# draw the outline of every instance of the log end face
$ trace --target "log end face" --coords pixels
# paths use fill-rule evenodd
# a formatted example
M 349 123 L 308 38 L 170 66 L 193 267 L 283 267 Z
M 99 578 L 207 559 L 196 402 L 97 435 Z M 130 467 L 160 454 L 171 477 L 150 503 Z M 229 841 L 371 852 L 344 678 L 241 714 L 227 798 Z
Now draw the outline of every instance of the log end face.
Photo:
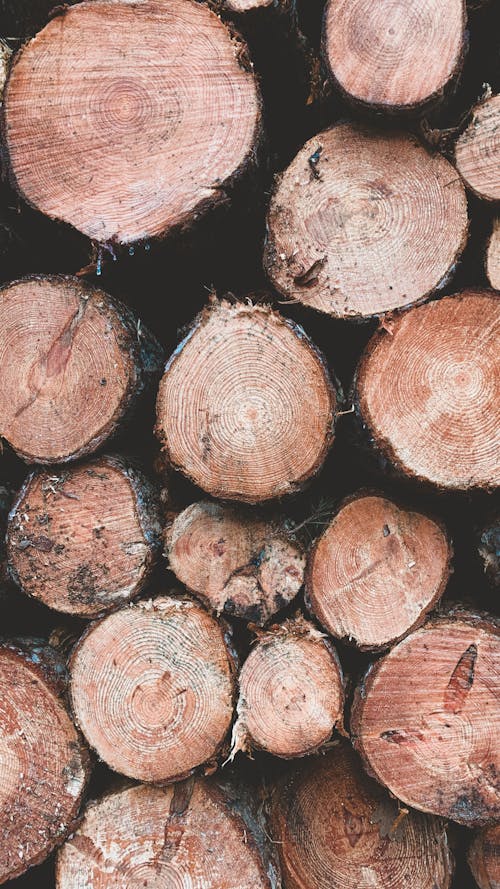
M 500 201 L 500 95 L 494 95 L 487 98 L 477 106 L 474 112 L 472 122 L 457 141 L 455 151 L 455 160 L 458 171 L 470 189 L 480 198 L 490 201 Z

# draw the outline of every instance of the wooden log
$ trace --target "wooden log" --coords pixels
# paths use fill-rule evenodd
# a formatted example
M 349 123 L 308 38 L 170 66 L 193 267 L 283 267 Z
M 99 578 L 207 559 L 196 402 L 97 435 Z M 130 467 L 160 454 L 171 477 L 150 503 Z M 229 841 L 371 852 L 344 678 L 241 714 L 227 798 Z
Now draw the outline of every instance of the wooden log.
M 492 232 L 487 245 L 486 266 L 486 273 L 490 284 L 493 289 L 500 290 L 500 216 L 494 219 Z
M 32 277 L 5 285 L 0 291 L 0 370 L 2 378 L 0 393 L 0 434 L 25 461 L 45 464 L 60 463 L 80 458 L 94 451 L 116 432 L 133 409 L 139 395 L 158 378 L 163 357 L 161 347 L 126 307 L 102 291 L 69 277 Z
M 345 742 L 323 756 L 301 763 L 281 782 L 276 786 L 271 800 L 269 832 L 278 849 L 282 867 L 284 889 L 373 889 L 450 889 L 453 864 L 445 828 L 441 820 L 403 809 L 365 775 L 356 756 Z
M 245 619 L 261 626 L 294 599 L 303 584 L 305 564 L 305 556 L 279 523 L 223 504 L 205 501 L 193 504 L 179 514 L 167 528 L 165 534 L 165 552 L 171 569 L 182 583 L 218 615 L 224 612 L 229 616 Z
M 228 799 L 213 782 L 199 779 L 164 788 L 137 786 L 117 791 L 89 804 L 80 828 L 59 852 L 56 865 L 56 889 L 100 889 L 105 886 L 164 887 L 174 888 L 201 886 L 205 889 L 278 889 L 265 872 L 259 852 L 243 819 L 233 811 Z
M 466 17 L 465 0 L 433 0 L 424 4 L 418 0 L 328 0 L 324 22 L 323 49 L 325 60 L 334 81 L 349 98 L 374 110 L 393 111 L 420 110 L 423 105 L 441 98 L 446 88 L 458 75 L 461 69 L 466 47 L 465 35 Z
M 455 148 L 455 160 L 456 166 L 466 185 L 480 198 L 490 201 L 500 201 L 500 94 L 489 96 L 475 107 L 471 123 L 458 139 Z
M 24 592 L 56 610 L 85 617 L 92 617 L 124 603 L 138 595 L 146 586 L 159 555 L 161 543 L 160 508 L 158 496 L 153 486 L 135 465 L 118 456 L 108 455 L 58 474 L 49 471 L 31 473 L 25 482 L 10 515 L 7 534 L 9 567 L 13 579 Z
M 344 687 L 341 665 L 335 649 L 323 634 L 310 622 L 300 617 L 284 622 L 258 634 L 257 641 L 242 667 L 239 679 L 238 717 L 233 730 L 232 757 L 239 750 L 248 751 L 259 749 L 286 759 L 303 756 L 316 752 L 329 741 L 336 726 L 343 724 Z
M 428 611 L 439 601 L 450 576 L 451 547 L 445 528 L 421 513 L 404 509 L 385 497 L 362 493 L 347 499 L 312 549 L 308 559 L 307 580 L 307 599 L 313 613 L 331 635 L 355 645 L 364 650 L 379 650 L 393 644 L 422 623 Z
M 89 759 L 85 748 L 69 717 L 62 698 L 65 676 L 64 666 L 55 652 L 36 640 L 10 641 L 3 640 L 0 649 L 0 883 L 13 879 L 47 858 L 54 848 L 62 842 L 74 827 L 89 775 Z
M 498 677 L 500 669 L 500 626 L 494 618 L 458 610 L 433 619 L 401 642 L 371 667 L 356 692 L 351 719 L 351 727 L 355 744 L 373 776 L 407 805 L 451 819 L 467 826 L 478 826 L 500 818 L 500 789 L 497 778 L 500 768 L 500 749 L 498 743 L 500 720 Z
M 472 842 L 469 847 L 467 856 L 470 869 L 479 889 L 496 889 L 500 884 L 500 823 L 477 831 Z
M 199 766 L 215 762 L 228 733 L 233 715 L 234 669 L 223 629 L 202 607 L 193 602 L 163 596 L 151 601 L 143 601 L 111 614 L 91 626 L 76 645 L 70 660 L 70 696 L 74 715 L 90 745 L 113 770 L 142 781 L 168 783 L 188 776 Z
M 302 329 L 266 306 L 215 301 L 199 315 L 188 334 L 169 360 L 159 388 L 156 432 L 170 462 L 204 490 L 215 496 L 254 503 L 298 491 L 320 468 L 332 443 L 337 397 L 322 357 Z
M 496 363 L 500 301 L 493 291 L 468 290 L 411 310 L 391 321 L 370 340 L 358 367 L 354 398 L 362 420 L 375 445 L 402 473 L 447 489 L 493 488 L 500 483 L 500 394 Z
M 20 51 L 13 62 L 4 100 L 4 131 L 12 178 L 24 199 L 51 218 L 66 221 L 99 243 L 127 244 L 163 235 L 179 225 L 189 224 L 201 212 L 225 199 L 228 187 L 252 161 L 260 138 L 260 99 L 254 75 L 246 60 L 246 48 L 206 5 L 189 0 L 145 0 L 133 6 L 126 0 L 94 0 L 60 8 L 57 15 Z
M 466 242 L 468 224 L 465 191 L 451 164 L 438 154 L 431 155 L 414 137 L 404 133 L 380 132 L 356 124 L 342 123 L 329 128 L 308 141 L 281 177 L 272 197 L 267 221 L 268 235 L 264 259 L 265 269 L 274 286 L 287 298 L 340 318 L 364 318 L 420 302 L 446 282 Z
M 491 586 L 500 588 L 500 517 L 498 513 L 491 515 L 488 521 L 481 529 L 479 533 L 478 549 L 484 572 L 487 579 Z

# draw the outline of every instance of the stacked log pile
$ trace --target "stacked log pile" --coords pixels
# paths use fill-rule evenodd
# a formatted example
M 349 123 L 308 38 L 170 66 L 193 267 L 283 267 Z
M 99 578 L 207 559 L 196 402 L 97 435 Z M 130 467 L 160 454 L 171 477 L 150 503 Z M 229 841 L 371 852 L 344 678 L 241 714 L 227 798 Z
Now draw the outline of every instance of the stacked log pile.
M 500 530 L 500 74 L 498 70 L 498 10 L 492 0 L 83 0 L 52 9 L 48 0 L 0 0 L 1 181 L 0 198 L 0 885 L 20 889 L 486 889 L 500 887 Z

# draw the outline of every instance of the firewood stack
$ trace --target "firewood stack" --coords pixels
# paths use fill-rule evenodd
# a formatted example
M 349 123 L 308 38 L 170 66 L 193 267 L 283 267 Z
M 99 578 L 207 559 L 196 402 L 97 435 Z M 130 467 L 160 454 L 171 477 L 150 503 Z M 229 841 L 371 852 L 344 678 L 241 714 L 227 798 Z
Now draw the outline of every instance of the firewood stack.
M 500 528 L 498 490 L 500 486 L 500 22 L 496 0 L 88 0 L 51 9 L 48 0 L 2 0 L 0 7 L 1 152 L 0 219 L 0 884 L 18 889 L 492 889 L 500 888 Z

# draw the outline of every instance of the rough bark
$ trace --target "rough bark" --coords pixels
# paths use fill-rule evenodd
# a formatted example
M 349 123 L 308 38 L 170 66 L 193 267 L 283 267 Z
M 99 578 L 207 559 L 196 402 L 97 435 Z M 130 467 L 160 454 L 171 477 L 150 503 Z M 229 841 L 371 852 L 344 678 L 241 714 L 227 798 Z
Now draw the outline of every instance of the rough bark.
M 500 216 L 494 219 L 492 232 L 487 246 L 486 265 L 486 273 L 490 284 L 493 289 L 500 290 Z
M 497 889 L 500 885 L 500 824 L 478 830 L 468 850 L 468 863 L 479 889 Z
M 38 640 L 10 641 L 2 640 L 0 648 L 0 883 L 19 876 L 30 867 L 43 861 L 65 838 L 75 825 L 89 773 L 89 759 L 81 740 L 70 719 L 62 699 L 65 671 L 55 652 L 45 647 Z
M 500 515 L 497 513 L 491 516 L 489 521 L 485 524 L 479 533 L 479 540 L 478 547 L 479 555 L 483 565 L 484 572 L 489 583 L 494 587 L 500 588 Z
M 215 761 L 227 736 L 233 715 L 234 667 L 222 627 L 196 603 L 163 596 L 151 601 L 142 601 L 112 614 L 91 626 L 79 641 L 70 659 L 70 697 L 75 718 L 89 743 L 112 769 L 129 777 L 143 781 L 169 783 L 187 776 L 198 767 Z
M 189 333 L 168 361 L 158 394 L 156 431 L 165 452 L 174 467 L 179 469 L 204 490 L 215 496 L 254 503 L 298 491 L 320 468 L 332 443 L 337 397 L 323 359 L 302 329 L 265 306 L 222 301 L 213 303 L 199 315 Z
M 26 462 L 48 464 L 67 462 L 92 453 L 114 434 L 126 420 L 142 392 L 158 379 L 163 354 L 157 342 L 125 306 L 103 292 L 71 277 L 32 277 L 5 285 L 0 291 L 0 370 L 2 378 L 0 393 L 0 434 Z
M 365 650 L 379 650 L 393 644 L 422 623 L 428 611 L 437 603 L 445 588 L 450 574 L 451 546 L 445 528 L 421 513 L 404 509 L 382 496 L 362 493 L 347 499 L 312 549 L 308 559 L 307 582 L 307 597 L 311 610 L 330 634 Z
M 391 652 L 371 667 L 356 692 L 351 721 L 354 742 L 373 776 L 407 805 L 451 819 L 467 826 L 478 826 L 500 818 L 500 788 L 498 781 L 500 754 L 498 739 L 500 720 L 498 677 L 500 670 L 500 628 L 495 618 L 459 610 L 433 619 L 393 648 Z
M 471 123 L 458 139 L 455 148 L 455 161 L 457 169 L 467 186 L 480 198 L 490 201 L 500 201 L 500 94 L 486 97 L 474 110 Z
M 294 542 L 286 535 L 280 522 L 256 516 L 252 513 L 208 501 L 193 504 L 176 516 L 165 532 L 165 552 L 171 569 L 182 583 L 216 613 L 242 618 L 261 626 L 292 601 L 302 587 L 306 557 Z
M 341 666 L 335 649 L 313 624 L 299 617 L 258 634 L 257 640 L 241 670 L 239 680 L 238 718 L 233 729 L 233 756 L 239 750 L 260 749 L 287 759 L 302 756 L 316 752 L 330 739 L 337 724 L 343 725 L 344 684 Z
M 391 463 L 404 474 L 446 489 L 495 488 L 500 482 L 500 401 L 499 380 L 496 372 L 500 300 L 494 291 L 468 290 L 411 310 L 390 321 L 375 334 L 368 344 L 358 367 L 354 397 L 355 404 L 374 444 Z
M 190 223 L 199 213 L 225 199 L 227 189 L 252 161 L 260 136 L 260 97 L 244 44 L 234 36 L 207 5 L 189 0 L 145 0 L 132 6 L 127 0 L 94 0 L 60 8 L 57 15 L 16 55 L 7 84 L 3 109 L 5 139 L 12 179 L 24 199 L 51 218 L 63 220 L 99 243 L 129 244 L 165 234 L 180 225 Z
M 468 223 L 465 191 L 451 164 L 438 154 L 431 155 L 414 137 L 404 133 L 376 131 L 357 124 L 340 123 L 320 133 L 305 144 L 277 184 L 271 202 L 267 221 L 268 235 L 264 259 L 265 269 L 275 287 L 287 298 L 337 317 L 361 319 L 420 302 L 446 282 L 466 242 Z
M 126 602 L 138 595 L 148 582 L 160 551 L 161 542 L 160 508 L 158 496 L 153 486 L 136 466 L 120 456 L 105 456 L 58 474 L 48 471 L 31 473 L 20 491 L 10 516 L 7 534 L 9 567 L 13 579 L 24 592 L 56 610 L 85 617 L 92 617 Z
M 357 758 L 349 746 L 343 742 L 324 756 L 300 764 L 276 787 L 272 796 L 269 832 L 279 851 L 285 889 L 371 889 L 376 886 L 391 889 L 449 889 L 453 866 L 444 825 L 440 820 L 403 809 L 365 775 Z

